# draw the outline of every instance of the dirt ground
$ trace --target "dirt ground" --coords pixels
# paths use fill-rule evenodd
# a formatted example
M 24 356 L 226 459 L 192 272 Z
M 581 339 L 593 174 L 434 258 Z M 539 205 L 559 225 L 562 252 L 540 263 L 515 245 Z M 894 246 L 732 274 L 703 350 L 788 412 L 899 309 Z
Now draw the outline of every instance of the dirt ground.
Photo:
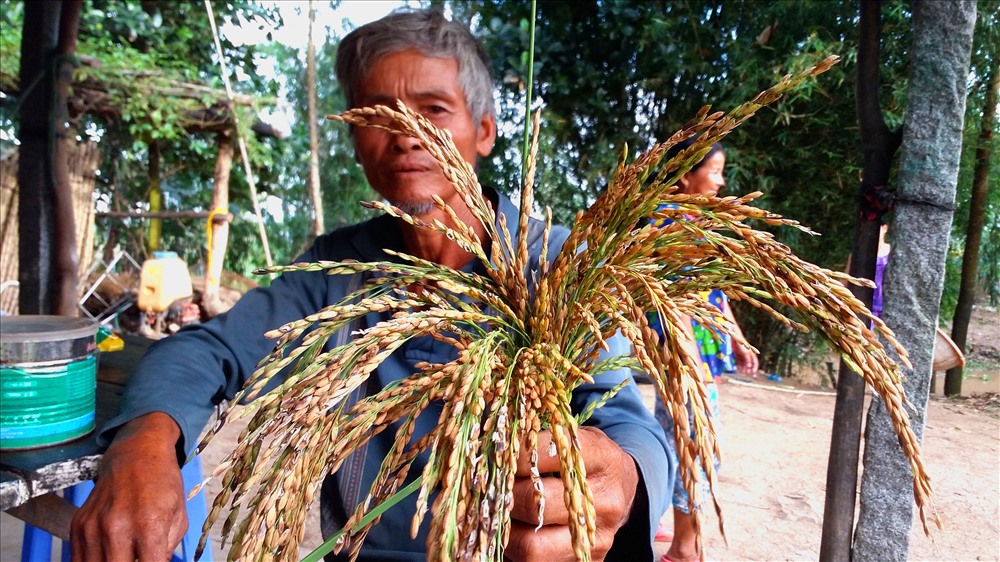
M 815 560 L 819 558 L 829 447 L 835 399 L 833 392 L 796 381 L 775 382 L 760 378 L 731 380 L 720 386 L 723 464 L 720 476 L 720 494 L 728 543 L 722 539 L 714 513 L 707 513 L 705 531 L 706 555 L 714 560 Z M 952 399 L 934 393 L 929 401 L 923 440 L 923 454 L 934 490 L 933 505 L 945 528 L 927 538 L 917 522 L 912 532 L 908 559 L 916 561 L 957 561 L 1000 560 L 1000 355 L 1000 313 L 994 308 L 976 307 L 970 329 L 963 397 Z M 943 387 L 943 373 L 938 373 L 936 388 L 939 394 Z M 658 550 L 664 553 L 669 544 L 657 543 Z M 662 520 L 669 525 L 669 514 Z
M 721 538 L 714 513 L 708 515 L 705 536 L 707 556 L 719 560 L 815 560 L 819 557 L 828 455 L 835 399 L 833 395 L 784 392 L 785 386 L 761 383 L 755 387 L 732 382 L 720 386 L 723 425 L 722 448 L 724 455 L 720 481 L 720 496 L 724 511 L 728 546 Z M 933 504 L 945 528 L 927 539 L 916 524 L 911 535 L 909 560 L 997 560 L 1000 555 L 1000 426 L 994 397 L 992 411 L 983 411 L 968 404 L 936 399 L 930 400 L 923 444 L 925 461 L 935 492 Z

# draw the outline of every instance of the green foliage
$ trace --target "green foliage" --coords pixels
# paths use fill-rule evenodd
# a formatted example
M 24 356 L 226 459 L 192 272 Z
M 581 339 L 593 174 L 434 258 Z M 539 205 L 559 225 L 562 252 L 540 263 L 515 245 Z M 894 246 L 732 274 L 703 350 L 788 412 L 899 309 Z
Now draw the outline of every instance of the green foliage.
M 567 224 L 604 189 L 621 149 L 626 146 L 634 153 L 645 149 L 654 138 L 666 138 L 706 105 L 725 111 L 773 82 L 777 77 L 803 68 L 832 53 L 844 60 L 823 77 L 789 95 L 738 130 L 725 142 L 728 160 L 726 194 L 739 195 L 759 190 L 765 192 L 765 204 L 776 212 L 795 217 L 823 235 L 816 237 L 789 230 L 774 233 L 800 256 L 831 269 L 843 269 L 852 242 L 862 162 L 855 102 L 858 12 L 856 4 L 811 0 L 799 2 L 652 1 L 637 3 L 605 2 L 543 2 L 539 7 L 534 73 L 543 119 L 538 194 L 539 203 L 552 206 L 556 221 Z M 524 82 L 527 5 L 492 0 L 452 4 L 459 16 L 475 23 L 491 54 L 501 96 L 501 122 L 521 122 Z M 888 124 L 901 124 L 905 102 L 909 14 L 903 1 L 888 2 L 883 15 L 882 98 Z M 768 369 L 788 361 L 780 355 L 808 342 L 750 309 L 741 318 L 748 336 L 771 359 Z M 515 139 L 500 138 L 495 157 L 480 167 L 484 180 L 510 193 L 517 192 L 519 154 L 517 128 L 501 125 L 501 132 L 513 131 Z
M 796 2 L 652 0 L 645 2 L 546 2 L 540 3 L 534 64 L 536 107 L 543 108 L 537 194 L 539 204 L 553 207 L 556 221 L 567 225 L 606 188 L 608 175 L 625 145 L 634 154 L 679 128 L 705 104 L 726 110 L 773 82 L 776 76 L 800 69 L 827 54 L 839 54 L 844 60 L 821 78 L 770 107 L 727 139 L 727 195 L 763 190 L 767 207 L 800 220 L 823 235 L 807 236 L 790 229 L 774 233 L 802 257 L 831 269 L 842 269 L 852 241 L 861 159 L 855 104 L 857 5 L 816 0 Z M 192 106 L 155 91 L 176 80 L 222 87 L 203 5 L 187 2 L 143 3 L 127 0 L 87 0 L 82 15 L 79 52 L 102 60 L 101 68 L 82 67 L 79 73 L 114 85 L 111 94 L 122 103 L 122 118 L 83 116 L 77 131 L 100 142 L 105 156 L 98 182 L 99 209 L 142 210 L 147 196 L 147 143 L 157 141 L 163 156 L 165 202 L 168 209 L 209 210 L 215 146 L 212 136 L 185 133 L 179 117 Z M 304 51 L 275 44 L 237 45 L 221 37 L 231 72 L 240 67 L 250 77 L 236 87 L 259 97 L 278 96 L 279 82 L 259 76 L 256 63 L 264 56 L 277 61 L 294 135 L 281 141 L 259 141 L 245 130 L 260 196 L 280 199 L 284 220 L 265 217 L 276 262 L 291 260 L 305 245 L 311 211 L 305 191 L 308 157 Z M 478 163 L 482 180 L 513 196 L 520 191 L 521 127 L 524 121 L 528 4 L 485 0 L 450 2 L 428 2 L 449 7 L 455 18 L 467 20 L 488 45 L 499 96 L 500 135 L 492 156 Z M 356 201 L 374 197 L 355 159 L 346 127 L 322 121 L 320 167 L 326 225 L 331 229 L 371 216 Z M 893 0 L 883 6 L 881 98 L 887 124 L 898 127 L 904 116 L 910 24 L 909 3 Z M 951 314 L 965 232 L 974 150 L 982 107 L 982 83 L 971 81 L 953 240 L 942 313 Z M 263 261 L 241 163 L 236 161 L 231 179 L 231 211 L 234 215 L 227 267 L 244 274 Z M 0 82 L 6 90 L 17 75 L 24 4 L 11 0 L 0 0 Z M 981 283 L 996 292 L 1000 277 L 1000 193 L 993 173 L 980 266 Z M 331 75 L 337 40 L 323 41 L 317 28 L 318 100 L 320 117 L 344 110 L 342 93 Z M 740 317 L 750 339 L 778 364 L 783 351 L 804 343 L 748 310 Z M 998 0 L 981 0 L 972 75 L 981 78 L 996 60 L 987 47 L 997 43 Z M 202 260 L 205 221 L 164 221 L 164 248 L 179 251 L 191 264 Z M 213 3 L 219 24 L 229 20 L 244 29 L 281 26 L 280 15 L 254 2 Z M 99 236 L 106 240 L 113 229 L 141 255 L 145 220 L 100 219 Z M 16 129 L 15 99 L 0 102 L 0 130 Z M 244 130 L 253 123 L 255 108 L 239 109 Z M 194 102 L 211 106 L 216 100 L 205 98 Z
M 23 3 L 12 0 L 1 0 L 0 5 L 0 62 L 0 85 L 6 86 L 17 81 L 17 72 L 19 68 L 23 15 Z
M 319 167 L 325 226 L 329 230 L 356 223 L 373 216 L 373 212 L 359 205 L 359 201 L 373 199 L 375 195 L 368 185 L 362 170 L 356 163 L 348 129 L 344 125 L 327 121 L 325 116 L 346 110 L 343 94 L 337 81 L 323 77 L 332 76 L 338 40 L 334 37 L 322 44 L 317 38 L 316 58 L 317 74 L 317 108 L 320 142 Z M 305 51 L 297 52 L 290 47 L 275 45 L 272 50 L 275 57 L 284 61 L 283 68 L 286 80 L 287 103 L 294 113 L 296 133 L 282 143 L 280 157 L 276 163 L 278 176 L 282 178 L 281 185 L 288 197 L 283 197 L 286 213 L 294 218 L 295 238 L 300 241 L 304 240 L 309 229 L 311 210 L 306 192 L 309 158 L 308 125 L 308 95 L 305 74 Z
M 15 0 L 0 0 L 0 91 L 7 91 L 18 82 L 18 77 L 23 19 L 23 3 Z M 14 136 L 14 131 L 16 127 L 16 103 L 12 103 L 11 98 L 5 96 L 0 99 L 0 158 L 6 157 L 10 153 L 16 150 L 16 145 L 10 141 Z
M 845 60 L 819 82 L 802 88 L 770 110 L 770 117 L 750 124 L 728 141 L 730 194 L 741 194 L 760 189 L 769 197 L 769 204 L 800 217 L 825 235 L 822 239 L 796 238 L 786 240 L 814 262 L 841 267 L 849 249 L 860 166 L 854 96 L 857 15 L 855 6 L 818 1 L 789 3 L 745 2 L 547 3 L 541 5 L 535 69 L 546 127 L 555 129 L 547 149 L 558 161 L 555 169 L 544 171 L 541 181 L 554 198 L 544 202 L 554 207 L 557 219 L 571 220 L 574 212 L 600 192 L 622 146 L 638 151 L 684 124 L 704 104 L 725 110 L 783 74 L 802 68 L 829 54 L 840 54 Z M 480 32 L 487 41 L 504 94 L 503 119 L 517 119 L 519 111 L 505 106 L 516 97 L 524 75 L 520 54 L 526 43 L 521 25 L 526 7 L 486 1 L 464 6 L 479 14 Z M 889 122 L 901 122 L 904 89 L 896 85 L 904 75 L 907 14 L 895 4 L 886 14 L 887 58 L 884 98 Z M 499 185 L 516 185 L 508 179 L 517 176 L 498 163 Z M 767 30 L 768 41 L 757 40 Z
M 101 196 L 125 209 L 143 210 L 148 196 L 147 163 L 150 144 L 155 142 L 161 152 L 165 209 L 210 211 L 216 148 L 215 135 L 188 133 L 189 112 L 206 108 L 220 110 L 222 83 L 204 5 L 197 3 L 159 3 L 147 5 L 120 0 L 95 0 L 85 5 L 80 27 L 79 53 L 99 59 L 100 67 L 81 67 L 77 79 L 105 84 L 112 102 L 120 108 L 120 119 L 85 116 L 80 128 L 101 143 L 106 155 L 99 183 Z M 263 261 L 260 243 L 238 235 L 245 230 L 257 231 L 241 164 L 237 155 L 230 182 L 230 211 L 236 216 L 228 256 L 254 256 L 254 267 Z M 204 220 L 163 220 L 163 248 L 175 250 L 192 265 L 202 261 L 206 236 Z M 256 47 L 235 45 L 223 35 L 222 44 L 230 72 L 241 68 L 251 79 L 236 83 L 237 95 L 241 91 L 274 96 L 278 86 L 256 74 Z M 261 106 L 235 108 L 248 149 L 259 190 L 265 195 L 270 189 L 266 175 L 259 171 L 269 164 L 271 148 L 259 142 L 250 129 Z M 214 4 L 218 26 L 230 21 L 248 25 L 269 26 L 279 22 L 277 15 L 251 3 Z M 145 220 L 100 219 L 98 233 L 127 230 L 129 240 L 141 241 Z M 193 95 L 176 96 L 183 83 L 202 84 L 216 90 Z M 248 264 L 226 264 L 244 275 L 252 269 Z M 144 242 L 127 248 L 135 255 L 144 255 Z
M 76 95 L 91 93 L 90 101 L 98 100 L 85 114 L 72 116 L 78 137 L 98 141 L 104 155 L 98 175 L 95 197 L 98 210 L 141 211 L 148 209 L 148 153 L 155 142 L 161 155 L 161 178 L 165 210 L 210 211 L 216 144 L 214 134 L 189 133 L 192 111 L 208 109 L 224 119 L 227 112 L 217 58 L 204 5 L 197 2 L 139 2 L 127 0 L 88 0 L 83 4 L 76 55 L 94 62 L 78 66 L 74 80 L 85 85 Z M 6 92 L 17 92 L 23 8 L 20 2 L 4 1 L 0 37 L 0 84 Z M 237 45 L 224 36 L 220 38 L 231 73 L 239 69 L 249 78 L 236 83 L 237 95 L 248 93 L 255 101 L 275 96 L 277 83 L 256 73 L 259 49 L 253 45 Z M 163 220 L 162 249 L 175 250 L 192 265 L 202 261 L 206 237 L 204 220 Z M 146 252 L 146 219 L 98 218 L 98 244 L 116 244 L 142 260 Z M 263 198 L 274 189 L 266 171 L 273 163 L 273 146 L 257 139 L 250 129 L 263 106 L 259 101 L 252 107 L 235 107 Z M 263 30 L 281 24 L 278 12 L 251 2 L 213 3 L 219 28 L 230 22 L 243 30 L 254 26 Z M 235 216 L 234 233 L 257 230 L 238 156 L 231 176 L 231 211 Z M 237 272 L 246 274 L 264 261 L 260 244 L 235 234 L 231 239 L 229 255 L 245 257 L 251 262 Z M 0 104 L 0 128 L 13 137 L 17 134 L 16 102 Z

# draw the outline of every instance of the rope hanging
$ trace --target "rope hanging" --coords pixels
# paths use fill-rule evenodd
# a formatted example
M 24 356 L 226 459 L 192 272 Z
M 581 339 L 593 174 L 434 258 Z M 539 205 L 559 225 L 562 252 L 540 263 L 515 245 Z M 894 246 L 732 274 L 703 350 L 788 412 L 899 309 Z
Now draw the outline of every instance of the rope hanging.
M 266 263 L 269 268 L 273 265 L 266 231 L 264 227 L 262 216 L 257 196 L 254 178 L 250 165 L 245 142 L 240 131 L 240 126 L 238 114 L 234 109 L 235 105 L 234 100 L 235 96 L 228 77 L 228 72 L 211 5 L 210 0 L 204 0 L 205 5 L 216 49 L 220 64 L 222 77 L 233 114 L 234 121 L 236 125 L 237 140 L 250 193 L 255 215 L 257 219 L 259 234 L 264 252 Z

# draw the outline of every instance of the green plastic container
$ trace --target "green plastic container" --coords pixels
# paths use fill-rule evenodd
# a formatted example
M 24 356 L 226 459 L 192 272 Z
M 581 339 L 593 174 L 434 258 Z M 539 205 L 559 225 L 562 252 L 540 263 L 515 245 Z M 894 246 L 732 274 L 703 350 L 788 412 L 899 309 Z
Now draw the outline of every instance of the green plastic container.
M 39 448 L 66 442 L 89 434 L 95 427 L 95 399 L 97 360 L 96 341 L 97 323 L 90 320 L 70 317 L 37 315 L 33 316 L 5 316 L 0 319 L 0 450 Z

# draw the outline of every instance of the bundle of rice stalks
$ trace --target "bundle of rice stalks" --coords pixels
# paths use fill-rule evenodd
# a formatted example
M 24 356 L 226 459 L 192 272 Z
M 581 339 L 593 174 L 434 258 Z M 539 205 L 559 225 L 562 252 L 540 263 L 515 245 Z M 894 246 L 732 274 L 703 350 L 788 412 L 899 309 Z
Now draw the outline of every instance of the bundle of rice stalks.
M 240 400 L 253 400 L 242 414 L 253 415 L 237 446 L 215 472 L 225 486 L 213 505 L 203 536 L 227 504 L 230 511 L 221 534 L 232 541 L 230 560 L 294 559 L 304 530 L 305 513 L 325 475 L 335 472 L 351 453 L 394 422 L 402 427 L 367 499 L 358 506 L 335 547 L 349 546 L 355 554 L 389 498 L 397 502 L 405 478 L 418 453 L 430 452 L 420 478 L 402 492 L 417 491 L 413 534 L 430 512 L 428 560 L 501 560 L 510 527 L 511 494 L 518 457 L 526 451 L 535 465 L 539 454 L 557 454 L 576 558 L 589 561 L 596 518 L 576 435 L 581 423 L 599 403 L 576 415 L 570 408 L 571 391 L 600 373 L 631 364 L 647 372 L 673 418 L 683 484 L 697 503 L 699 465 L 716 495 L 712 455 L 719 452 L 707 411 L 699 359 L 686 352 L 684 324 L 690 318 L 726 333 L 731 330 L 716 319 L 716 309 L 696 296 L 697 291 L 715 288 L 765 310 L 790 326 L 818 331 L 883 398 L 913 469 L 915 498 L 923 518 L 931 491 L 916 439 L 909 426 L 898 366 L 888 356 L 874 333 L 880 332 L 906 362 L 906 354 L 885 324 L 855 299 L 842 283 L 867 283 L 802 261 L 771 236 L 746 224 L 752 220 L 811 232 L 798 223 L 750 205 L 759 194 L 725 198 L 676 194 L 673 184 L 721 138 L 763 106 L 834 63 L 833 57 L 797 76 L 788 78 L 726 115 L 704 110 L 681 131 L 628 164 L 625 152 L 606 192 L 587 211 L 579 213 L 556 260 L 530 272 L 526 226 L 532 202 L 538 123 L 523 187 L 518 234 L 513 239 L 501 216 L 499 228 L 471 166 L 457 153 L 450 136 L 405 106 L 360 108 L 330 118 L 417 138 L 437 162 L 489 236 L 483 241 L 440 200 L 436 203 L 458 226 L 424 222 L 382 202 L 368 204 L 401 220 L 444 233 L 484 263 L 486 274 L 460 272 L 408 255 L 396 254 L 401 263 L 312 263 L 270 268 L 268 272 L 323 270 L 332 275 L 373 272 L 370 282 L 342 301 L 267 334 L 277 340 L 274 352 L 262 361 Z M 380 363 L 409 339 L 429 335 L 452 343 L 458 358 L 446 364 L 422 364 L 411 376 L 353 404 L 344 400 L 364 384 Z M 325 353 L 326 342 L 355 319 L 372 312 L 389 314 L 345 344 Z M 436 428 L 426 435 L 413 435 L 414 420 L 433 400 L 445 403 Z M 634 347 L 634 357 L 603 358 L 598 354 L 615 333 L 622 333 Z M 667 163 L 662 160 L 670 146 L 700 133 L 697 142 Z M 264 382 L 288 367 L 291 373 L 278 388 L 263 394 Z M 648 310 L 664 319 L 664 341 L 647 323 Z M 539 432 L 549 430 L 555 450 L 538 453 Z M 673 220 L 668 228 L 636 227 L 645 218 Z M 775 302 L 796 313 L 791 319 L 774 309 Z M 545 508 L 540 492 L 535 498 L 540 512 Z M 548 244 L 549 217 L 542 245 Z M 695 412 L 689 425 L 687 405 Z

